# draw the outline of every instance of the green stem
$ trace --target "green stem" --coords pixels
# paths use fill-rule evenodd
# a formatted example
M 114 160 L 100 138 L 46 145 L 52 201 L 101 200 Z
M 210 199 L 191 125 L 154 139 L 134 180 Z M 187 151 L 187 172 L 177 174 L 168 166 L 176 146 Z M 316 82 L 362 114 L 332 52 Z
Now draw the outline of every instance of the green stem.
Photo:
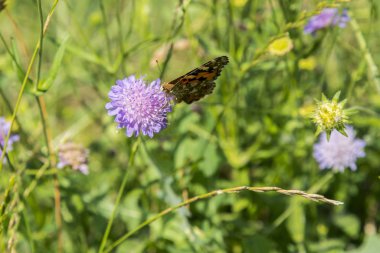
M 331 32 L 332 34 L 332 41 L 330 45 L 327 48 L 325 55 L 324 54 L 323 66 L 328 66 L 329 59 L 331 58 L 336 42 L 338 38 L 338 33 L 337 29 L 336 29 Z M 317 83 L 318 84 L 321 86 L 322 92 L 323 90 L 323 85 L 326 79 L 327 71 L 326 73 L 326 68 L 323 68 L 322 74 L 321 74 L 319 79 Z M 320 42 L 323 43 L 324 41 Z M 324 39 L 326 38 L 325 36 Z
M 374 84 L 378 92 L 380 93 L 380 73 L 378 68 L 369 50 L 365 39 L 360 29 L 360 28 L 353 15 L 351 11 L 349 14 L 351 18 L 350 24 L 354 32 L 355 37 L 362 52 L 368 68 L 368 77 L 370 81 Z
M 45 99 L 41 96 L 36 97 L 36 99 L 40 113 L 43 129 L 45 140 L 48 152 L 48 157 L 50 162 L 50 166 L 51 168 L 55 168 L 56 164 L 56 158 L 54 152 L 53 143 L 49 126 L 48 127 L 48 122 L 47 118 L 48 116 L 46 108 Z
M 40 77 L 42 62 L 43 44 L 43 40 L 44 34 L 43 29 L 44 25 L 42 9 L 41 2 L 41 0 L 37 0 L 38 10 L 39 17 L 40 21 L 40 39 L 39 37 L 40 44 L 39 53 L 38 64 L 37 75 L 37 79 L 35 83 L 35 85 L 36 91 L 39 85 Z
M 120 51 L 120 55 L 122 55 L 121 68 L 123 75 L 126 76 L 126 70 L 125 65 L 126 67 L 124 53 L 125 51 L 124 44 L 123 27 L 121 17 L 122 3 L 122 1 L 120 0 L 119 1 L 118 3 L 119 7 L 116 12 L 116 17 L 118 28 L 118 39 Z
M 134 163 L 134 158 L 136 153 L 138 149 L 138 147 L 141 141 L 140 137 L 134 144 L 131 151 L 130 158 L 128 164 L 127 171 L 125 172 L 123 180 L 118 192 L 117 198 L 110 218 L 108 222 L 107 227 L 102 239 L 101 245 L 100 245 L 98 253 L 102 253 L 104 249 L 111 229 L 113 221 L 115 217 L 117 209 L 124 191 L 127 182 L 128 176 L 128 170 L 130 170 Z
M 6 43 L 4 38 L 2 34 L 0 32 L 0 38 L 7 52 L 10 56 L 12 58 L 13 62 L 16 66 L 19 71 L 23 73 L 24 71 L 18 62 L 15 56 L 10 49 Z
M 18 118 L 19 117 L 16 117 L 15 121 L 17 124 L 19 132 L 18 130 L 18 132 L 24 141 L 25 146 L 27 146 L 27 148 L 31 149 L 34 144 L 32 146 L 28 139 L 29 136 L 25 131 L 23 127 Z M 9 112 L 12 113 L 14 109 L 13 108 L 10 102 L 8 97 L 5 93 L 1 87 L 0 90 L 0 96 L 3 100 Z
M 32 181 L 25 189 L 22 196 L 23 196 L 23 198 L 27 199 L 30 194 L 35 188 L 37 185 L 39 180 L 42 176 L 47 174 L 46 172 L 49 167 L 50 164 L 48 163 L 44 163 L 38 171 L 32 170 L 30 171 L 31 173 L 26 172 L 27 175 L 35 175 L 35 177 Z M 57 173 L 55 169 L 51 172 L 54 176 Z
M 110 38 L 108 33 L 107 18 L 105 10 L 103 3 L 103 0 L 99 0 L 100 8 L 102 14 L 104 29 L 106 40 L 106 44 L 108 60 L 108 63 L 110 63 L 112 58 L 111 53 Z
M 103 253 L 107 253 L 113 250 L 117 246 L 134 234 L 146 226 L 181 207 L 186 206 L 190 204 L 199 200 L 210 198 L 219 195 L 224 194 L 239 193 L 243 191 L 262 192 L 276 192 L 281 194 L 294 196 L 295 195 L 303 197 L 314 201 L 326 203 L 334 205 L 340 205 L 344 203 L 338 201 L 327 199 L 321 195 L 315 194 L 309 194 L 305 192 L 297 190 L 285 190 L 278 187 L 257 187 L 239 186 L 237 187 L 230 188 L 219 190 L 215 190 L 208 193 L 196 196 L 180 203 L 172 207 L 168 208 L 156 215 L 147 220 L 128 233 L 123 236 L 115 242 L 107 249 Z
M 30 247 L 30 252 L 33 253 L 35 252 L 35 248 L 33 239 L 31 229 L 29 223 L 30 222 L 29 219 L 28 213 L 24 208 L 21 212 L 24 223 L 25 231 L 26 232 L 25 235 L 26 238 L 29 243 Z
M 174 39 L 181 29 L 185 21 L 186 7 L 190 4 L 190 0 L 188 1 L 179 1 L 179 5 L 176 9 L 175 15 L 174 15 L 171 28 L 169 31 L 170 31 L 170 33 L 167 39 L 167 42 L 171 41 Z M 166 58 L 163 64 L 162 70 L 159 78 L 162 80 L 164 76 L 167 69 L 167 67 L 173 52 L 174 43 L 172 41 L 170 44 L 170 45 Z M 177 17 L 179 22 L 177 25 Z
M 48 152 L 49 164 L 49 168 L 56 168 L 56 158 L 54 152 L 52 139 L 49 126 L 48 128 L 47 112 L 44 97 L 40 96 L 36 98 L 39 109 L 44 132 L 45 140 Z M 55 218 L 57 229 L 58 244 L 57 245 L 58 249 L 58 253 L 62 252 L 63 246 L 62 228 L 61 207 L 61 195 L 59 187 L 58 172 L 53 175 L 54 187 Z
M 7 145 L 11 134 L 11 130 L 15 121 L 16 115 L 18 111 L 22 97 L 23 94 L 27 83 L 28 77 L 31 71 L 31 69 L 38 51 L 38 47 L 39 43 L 38 43 L 35 49 L 28 67 L 27 72 L 24 79 L 19 93 L 11 120 L 10 125 L 10 132 L 9 130 L 4 140 L 4 144 L 3 151 L 1 155 L 0 160 L 1 161 L 3 161 L 5 153 L 6 153 Z M 0 174 L 1 172 L 3 167 L 3 163 L 1 162 L 0 163 Z
M 335 173 L 334 171 L 330 171 L 325 175 L 311 187 L 309 188 L 308 192 L 311 193 L 315 193 L 319 191 L 324 186 L 334 177 Z
M 314 186 L 311 186 L 307 192 L 312 193 L 318 192 L 319 190 L 331 180 L 334 175 L 334 171 L 330 171 L 313 185 Z M 289 217 L 293 211 L 292 207 L 290 205 L 273 223 L 273 227 L 271 228 L 277 227 Z
M 7 146 L 11 133 L 12 128 L 16 118 L 21 102 L 22 97 L 27 83 L 28 83 L 29 76 L 33 65 L 40 47 L 41 41 L 39 40 L 36 45 L 31 59 L 28 66 L 25 76 L 20 89 L 14 110 L 11 120 L 10 125 L 10 129 L 6 136 L 4 140 L 4 144 L 3 151 L 0 157 L 0 161 L 4 161 L 3 160 L 6 152 Z M 55 0 L 55 1 L 46 19 L 45 25 L 44 26 L 43 35 L 45 35 L 52 16 L 57 5 L 59 1 L 60 0 Z M 1 162 L 0 163 L 0 174 L 1 172 L 3 167 L 3 163 Z

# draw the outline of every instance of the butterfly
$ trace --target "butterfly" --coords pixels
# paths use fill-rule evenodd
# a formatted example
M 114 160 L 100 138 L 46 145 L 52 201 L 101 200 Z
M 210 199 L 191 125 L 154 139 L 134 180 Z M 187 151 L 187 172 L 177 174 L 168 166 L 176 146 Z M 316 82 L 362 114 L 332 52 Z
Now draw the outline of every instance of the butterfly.
M 177 103 L 184 101 L 185 103 L 190 104 L 200 99 L 208 94 L 211 94 L 215 86 L 215 81 L 220 74 L 223 68 L 229 61 L 227 56 L 220 56 L 183 75 L 169 82 L 163 84 L 162 87 L 164 91 L 174 96 Z

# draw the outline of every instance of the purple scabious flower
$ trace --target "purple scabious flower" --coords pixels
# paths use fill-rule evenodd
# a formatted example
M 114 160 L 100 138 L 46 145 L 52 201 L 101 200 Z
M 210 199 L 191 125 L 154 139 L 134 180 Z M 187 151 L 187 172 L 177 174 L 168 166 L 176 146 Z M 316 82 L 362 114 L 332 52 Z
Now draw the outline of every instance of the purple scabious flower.
M 118 128 L 126 128 L 126 136 L 130 137 L 134 135 L 137 136 L 141 133 L 152 138 L 154 134 L 159 132 L 167 127 L 167 113 L 171 112 L 172 108 L 171 103 L 172 98 L 165 93 L 161 88 L 160 79 L 155 80 L 148 85 L 144 82 L 143 78 L 136 79 L 135 75 L 132 75 L 122 80 L 117 80 L 115 85 L 111 87 L 111 90 L 108 95 L 111 101 L 105 105 L 109 115 L 115 116 L 115 120 L 118 124 Z
M 326 169 L 331 168 L 343 172 L 346 167 L 349 167 L 353 171 L 357 169 L 356 162 L 357 158 L 364 157 L 365 155 L 364 148 L 366 144 L 364 140 L 356 139 L 354 130 L 352 126 L 346 126 L 347 137 L 343 135 L 336 130 L 332 131 L 329 141 L 327 140 L 325 131 L 319 138 L 319 142 L 314 145 L 314 150 L 313 155 L 316 160 L 319 164 L 320 169 Z
M 318 30 L 331 26 L 337 26 L 341 28 L 345 28 L 346 24 L 350 19 L 348 15 L 347 10 L 345 9 L 340 13 L 339 14 L 339 9 L 335 8 L 324 8 L 319 14 L 312 16 L 304 28 L 304 33 L 307 34 L 313 34 Z
M 4 147 L 5 143 L 5 139 L 7 135 L 10 130 L 10 122 L 6 121 L 4 117 L 0 117 L 0 147 L 1 145 L 0 153 L 0 157 L 2 154 L 2 147 Z M 12 150 L 13 148 L 13 143 L 19 141 L 19 135 L 15 134 L 11 134 L 7 144 L 7 152 Z

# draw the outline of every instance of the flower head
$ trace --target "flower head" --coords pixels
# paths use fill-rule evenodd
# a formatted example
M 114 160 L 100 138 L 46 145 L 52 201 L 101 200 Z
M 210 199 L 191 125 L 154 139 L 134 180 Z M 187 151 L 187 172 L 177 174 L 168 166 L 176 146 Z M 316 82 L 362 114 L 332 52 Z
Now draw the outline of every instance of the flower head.
M 327 140 L 329 139 L 332 130 L 336 129 L 344 135 L 346 135 L 345 130 L 345 124 L 349 123 L 348 116 L 354 112 L 348 109 L 348 110 L 343 109 L 346 102 L 346 99 L 338 103 L 340 92 L 337 92 L 334 96 L 332 100 L 328 100 L 322 93 L 322 100 L 320 101 L 317 100 L 317 104 L 314 111 L 312 115 L 313 122 L 317 125 L 317 134 L 318 134 L 324 131 L 326 132 Z
M 144 82 L 143 78 L 137 79 L 132 75 L 127 78 L 116 81 L 116 85 L 112 86 L 108 97 L 112 100 L 105 105 L 109 115 L 114 116 L 119 128 L 126 128 L 126 134 L 129 138 L 133 135 L 138 136 L 140 132 L 144 135 L 147 135 L 152 138 L 154 134 L 159 132 L 167 127 L 167 113 L 171 112 L 172 108 L 170 102 L 172 98 L 167 95 L 168 94 L 161 90 L 160 79 L 155 80 L 148 85 Z
M 313 155 L 319 164 L 320 169 L 324 169 L 331 168 L 335 170 L 344 171 L 344 168 L 348 167 L 352 170 L 356 170 L 357 167 L 355 163 L 358 158 L 365 156 L 364 148 L 366 144 L 364 140 L 358 139 L 355 138 L 355 133 L 353 127 L 349 126 L 346 126 L 346 130 L 347 136 L 342 135 L 342 134 L 335 130 L 331 133 L 331 137 L 329 142 L 326 137 L 326 133 L 323 133 L 320 137 L 319 142 L 314 145 L 314 150 Z
M 268 48 L 268 52 L 273 55 L 280 56 L 287 54 L 287 53 L 293 49 L 293 43 L 291 39 L 287 36 L 283 36 L 283 37 L 276 39 L 269 44 Z
M 312 16 L 304 28 L 304 33 L 307 34 L 313 34 L 318 30 L 328 27 L 333 26 L 337 26 L 341 28 L 345 28 L 346 24 L 350 19 L 347 13 L 347 11 L 345 8 L 340 14 L 339 9 L 335 8 L 324 8 L 319 14 Z
M 89 151 L 86 149 L 81 145 L 70 142 L 69 142 L 60 146 L 58 151 L 59 161 L 57 165 L 57 168 L 62 168 L 66 166 L 70 167 L 75 170 L 79 170 L 82 173 L 87 175 L 89 173 L 88 166 L 88 157 Z
M 4 147 L 5 143 L 5 139 L 7 135 L 10 130 L 10 122 L 6 121 L 4 117 L 0 117 L 0 147 L 1 145 L 0 154 L 1 157 L 2 153 L 2 147 Z M 19 135 L 15 134 L 11 134 L 7 144 L 7 152 L 12 150 L 13 147 L 13 143 L 19 141 Z
M 298 66 L 300 69 L 305 70 L 311 71 L 315 69 L 317 64 L 316 59 L 313 57 L 307 57 L 309 58 L 304 58 L 299 60 L 298 62 Z

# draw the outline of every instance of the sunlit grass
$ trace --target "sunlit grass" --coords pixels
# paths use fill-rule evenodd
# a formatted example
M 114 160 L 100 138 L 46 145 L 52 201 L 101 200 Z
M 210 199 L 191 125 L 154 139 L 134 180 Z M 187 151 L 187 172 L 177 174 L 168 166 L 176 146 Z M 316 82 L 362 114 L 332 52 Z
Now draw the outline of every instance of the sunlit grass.
M 21 1 L 0 1 L 0 36 L 0 116 L 12 123 L 12 132 L 0 133 L 1 145 L 7 150 L 7 138 L 16 133 L 21 137 L 8 152 L 1 152 L 5 162 L 0 165 L 0 252 L 191 252 L 338 252 L 367 247 L 379 243 L 368 239 L 378 231 L 377 201 L 380 191 L 378 180 L 380 120 L 378 20 L 376 14 L 379 7 L 375 1 L 237 1 L 163 1 L 83 0 Z M 159 78 L 164 82 L 170 81 L 210 60 L 223 55 L 229 56 L 229 62 L 217 80 L 213 93 L 190 105 L 183 103 L 173 104 L 173 112 L 168 114 L 168 126 L 150 138 L 146 136 L 128 138 L 107 113 L 108 93 L 115 82 L 131 75 L 144 78 L 148 83 Z M 357 138 L 365 140 L 365 157 L 356 160 L 357 171 L 346 168 L 343 172 L 321 171 L 313 156 L 313 146 L 318 140 L 311 115 L 322 94 L 330 99 L 339 91 L 346 108 L 357 112 L 348 116 L 349 124 L 355 128 Z M 304 33 L 304 27 L 310 18 L 326 7 L 347 8 L 350 20 L 344 29 L 329 25 L 313 35 Z M 78 143 L 89 151 L 88 176 L 67 167 L 57 169 L 59 149 L 67 142 Z M 300 195 L 308 199 L 270 194 L 245 192 L 259 189 L 292 195 Z M 340 207 L 309 201 L 326 199 L 334 204 L 345 202 Z

